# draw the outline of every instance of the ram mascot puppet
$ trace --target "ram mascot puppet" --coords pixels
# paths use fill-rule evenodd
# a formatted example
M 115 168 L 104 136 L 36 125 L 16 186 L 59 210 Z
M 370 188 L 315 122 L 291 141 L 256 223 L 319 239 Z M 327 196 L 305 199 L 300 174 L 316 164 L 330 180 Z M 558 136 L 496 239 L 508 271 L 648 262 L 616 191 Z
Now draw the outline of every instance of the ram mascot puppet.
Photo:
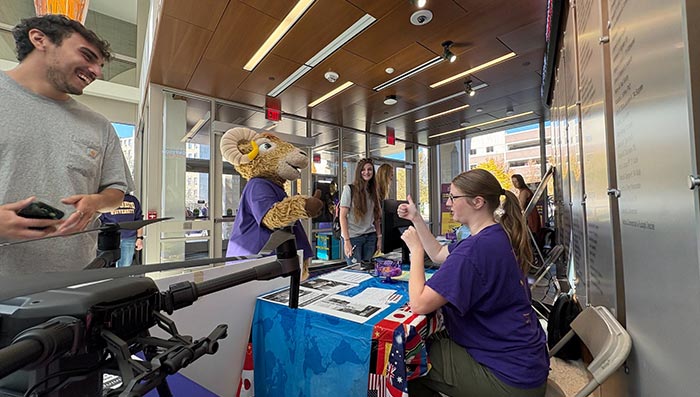
M 287 226 L 293 226 L 297 248 L 304 251 L 303 279 L 308 278 L 308 269 L 313 253 L 307 237 L 300 220 L 316 217 L 323 208 L 319 190 L 311 197 L 302 195 L 288 196 L 284 189 L 284 182 L 297 180 L 301 175 L 301 170 L 309 166 L 309 158 L 305 152 L 267 132 L 260 133 L 247 128 L 239 128 L 229 129 L 223 136 L 220 146 L 223 157 L 248 181 L 241 194 L 239 206 L 227 250 L 227 256 L 236 256 L 257 254 L 268 240 L 273 230 Z

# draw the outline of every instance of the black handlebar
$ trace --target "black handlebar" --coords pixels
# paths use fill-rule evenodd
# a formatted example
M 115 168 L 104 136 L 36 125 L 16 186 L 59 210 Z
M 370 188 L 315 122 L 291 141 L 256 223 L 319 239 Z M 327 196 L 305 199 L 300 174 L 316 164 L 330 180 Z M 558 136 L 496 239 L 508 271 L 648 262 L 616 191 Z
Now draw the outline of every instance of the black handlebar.
M 36 340 L 30 339 L 26 339 L 12 344 L 7 347 L 0 350 L 0 379 L 1 379 L 33 363 L 43 355 L 43 345 Z
M 73 351 L 77 347 L 80 334 L 81 323 L 78 319 L 67 316 L 60 316 L 28 329 L 19 334 L 9 346 L 0 350 L 0 379 L 20 369 L 34 367 L 51 361 Z

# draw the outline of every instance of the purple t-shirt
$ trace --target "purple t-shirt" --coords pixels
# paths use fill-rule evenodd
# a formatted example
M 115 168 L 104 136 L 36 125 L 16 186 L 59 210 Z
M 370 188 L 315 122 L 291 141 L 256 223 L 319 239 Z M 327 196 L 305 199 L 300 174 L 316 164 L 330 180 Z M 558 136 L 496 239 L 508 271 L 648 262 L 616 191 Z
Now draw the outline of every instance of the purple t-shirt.
M 450 246 L 450 254 L 436 273 L 425 283 L 449 302 L 442 307 L 446 327 L 451 339 L 465 348 L 476 361 L 488 368 L 502 381 L 511 386 L 521 388 L 532 388 L 540 386 L 546 381 L 549 369 L 549 362 L 544 332 L 531 305 L 531 297 L 526 277 L 522 273 L 519 267 L 506 232 L 499 223 L 485 228 L 478 233 Z
M 227 256 L 238 256 L 258 254 L 270 237 L 272 230 L 262 225 L 262 220 L 272 206 L 287 197 L 286 192 L 278 185 L 268 180 L 261 178 L 251 178 L 246 185 L 242 193 L 238 211 L 234 223 L 227 250 Z M 293 225 L 297 249 L 304 249 L 304 259 L 313 257 L 313 253 L 305 232 L 299 220 Z

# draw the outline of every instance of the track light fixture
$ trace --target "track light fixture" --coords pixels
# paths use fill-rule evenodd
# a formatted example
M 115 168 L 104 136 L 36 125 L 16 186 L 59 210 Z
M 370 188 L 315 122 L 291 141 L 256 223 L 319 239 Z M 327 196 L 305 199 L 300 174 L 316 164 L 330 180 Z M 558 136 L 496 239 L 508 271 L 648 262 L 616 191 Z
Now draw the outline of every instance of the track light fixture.
M 454 44 L 453 42 L 448 40 L 442 43 L 443 51 L 442 58 L 452 63 L 453 62 L 457 59 L 457 56 L 453 53 L 451 52 L 450 47 Z
M 464 83 L 464 89 L 467 95 L 471 97 L 475 96 L 476 95 L 476 91 L 473 89 L 471 80 L 466 80 Z

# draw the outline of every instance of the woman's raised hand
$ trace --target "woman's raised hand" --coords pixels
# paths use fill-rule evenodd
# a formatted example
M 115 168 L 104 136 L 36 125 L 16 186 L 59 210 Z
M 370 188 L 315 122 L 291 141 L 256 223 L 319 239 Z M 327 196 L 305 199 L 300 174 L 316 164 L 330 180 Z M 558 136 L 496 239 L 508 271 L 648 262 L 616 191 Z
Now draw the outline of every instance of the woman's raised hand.
M 412 198 L 409 194 L 407 197 L 408 204 L 401 204 L 398 206 L 397 215 L 401 218 L 406 219 L 412 221 L 414 220 L 418 213 L 416 206 L 412 199 Z
M 423 250 L 422 244 L 419 237 L 417 232 L 413 226 L 411 226 L 403 232 L 401 238 L 406 244 L 412 254 Z

